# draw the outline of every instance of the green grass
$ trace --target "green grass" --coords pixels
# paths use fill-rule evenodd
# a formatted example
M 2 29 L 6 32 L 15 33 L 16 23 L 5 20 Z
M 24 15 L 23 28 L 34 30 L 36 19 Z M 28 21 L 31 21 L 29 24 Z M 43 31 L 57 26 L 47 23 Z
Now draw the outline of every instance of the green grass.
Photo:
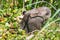
M 60 15 L 59 11 L 60 13 L 60 8 L 59 10 L 60 6 L 60 1 L 59 0 L 55 1 L 57 0 L 45 0 L 47 1 L 34 0 L 34 3 L 32 3 L 32 0 L 27 0 L 29 1 L 26 0 L 26 2 L 22 1 L 24 0 L 19 1 L 21 0 L 14 0 L 14 5 L 12 0 L 1 0 L 0 3 L 0 40 L 26 40 L 27 36 L 28 37 L 32 35 L 26 34 L 24 30 L 20 29 L 20 24 L 16 21 L 20 21 L 16 18 L 21 15 L 21 14 L 25 9 L 27 11 L 32 9 L 32 7 L 35 8 L 43 6 L 46 6 L 50 8 L 51 9 L 51 13 L 52 15 L 46 22 L 44 26 L 41 30 L 33 32 L 35 33 L 33 33 L 34 37 L 33 35 L 31 39 L 30 37 L 30 40 L 60 40 L 60 22 L 59 24 L 60 20 L 60 17 L 55 17 L 58 16 L 59 13 Z M 14 29 L 12 32 L 11 28 L 15 28 Z M 16 3 L 15 4 L 15 2 L 16 2 Z M 24 5 L 25 4 L 27 5 Z M 57 9 L 58 9 L 58 10 L 57 11 Z M 13 33 L 13 34 L 12 35 L 12 33 Z

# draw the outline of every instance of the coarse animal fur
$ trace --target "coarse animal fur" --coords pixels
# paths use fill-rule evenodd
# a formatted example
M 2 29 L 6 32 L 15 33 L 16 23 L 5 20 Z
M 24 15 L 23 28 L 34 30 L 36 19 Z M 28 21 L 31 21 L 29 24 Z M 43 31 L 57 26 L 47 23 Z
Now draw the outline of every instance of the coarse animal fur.
M 40 8 L 35 8 L 26 12 L 23 13 L 24 16 L 20 24 L 22 29 L 26 31 L 27 33 L 31 32 L 35 30 L 40 30 L 43 24 L 43 22 L 49 18 L 50 18 L 51 14 L 51 10 L 47 7 L 38 7 Z

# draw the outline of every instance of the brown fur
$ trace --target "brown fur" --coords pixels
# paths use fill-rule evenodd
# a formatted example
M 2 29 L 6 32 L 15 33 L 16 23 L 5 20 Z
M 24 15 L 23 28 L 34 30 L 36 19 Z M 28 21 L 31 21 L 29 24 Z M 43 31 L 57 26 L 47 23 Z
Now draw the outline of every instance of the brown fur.
M 40 8 L 35 8 L 26 12 L 25 13 L 23 18 L 21 22 L 21 28 L 24 30 L 26 30 L 26 32 L 31 32 L 35 30 L 40 30 L 43 23 L 43 22 L 49 18 L 50 18 L 51 14 L 51 10 L 47 7 L 38 7 Z M 25 26 L 25 24 L 28 25 L 28 29 L 27 26 Z M 27 22 L 27 23 L 26 24 L 26 22 Z

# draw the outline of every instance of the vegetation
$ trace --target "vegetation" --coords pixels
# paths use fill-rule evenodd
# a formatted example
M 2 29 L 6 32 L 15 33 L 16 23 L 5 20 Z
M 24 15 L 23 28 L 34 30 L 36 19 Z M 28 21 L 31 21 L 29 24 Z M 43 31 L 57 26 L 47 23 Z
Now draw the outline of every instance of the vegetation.
M 45 6 L 49 7 L 51 9 L 51 13 L 52 15 L 50 19 L 48 19 L 44 25 L 44 26 L 39 32 L 35 32 L 32 34 L 34 34 L 33 38 L 31 35 L 32 39 L 31 37 L 30 40 L 60 40 L 60 12 L 59 14 L 60 10 L 59 7 L 60 9 L 60 1 L 58 0 L 0 0 L 0 40 L 27 40 L 27 39 L 30 35 L 29 34 L 27 35 L 24 30 L 20 29 L 19 20 L 18 21 L 18 16 L 20 16 L 23 11 L 26 10 L 26 11 L 32 9 L 32 8 L 36 8 L 40 7 Z

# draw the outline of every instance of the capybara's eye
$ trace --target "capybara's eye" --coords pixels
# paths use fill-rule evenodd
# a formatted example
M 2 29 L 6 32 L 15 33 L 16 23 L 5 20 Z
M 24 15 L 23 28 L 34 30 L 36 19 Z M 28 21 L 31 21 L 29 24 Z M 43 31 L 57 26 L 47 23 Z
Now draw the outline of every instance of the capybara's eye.
M 49 15 L 49 13 L 44 14 L 47 15 Z

